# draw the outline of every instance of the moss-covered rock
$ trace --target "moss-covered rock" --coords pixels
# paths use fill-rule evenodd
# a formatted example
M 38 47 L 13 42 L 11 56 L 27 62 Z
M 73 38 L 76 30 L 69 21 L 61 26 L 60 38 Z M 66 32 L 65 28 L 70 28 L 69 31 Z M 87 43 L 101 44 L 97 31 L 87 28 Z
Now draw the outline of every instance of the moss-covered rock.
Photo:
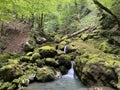
M 59 66 L 64 66 L 68 69 L 72 68 L 71 67 L 71 57 L 68 55 L 63 55 L 65 54 L 61 55 L 56 58 L 59 64 Z
M 37 59 L 36 62 L 38 67 L 41 67 L 45 65 L 45 60 L 43 59 Z
M 36 52 L 37 50 L 40 54 L 42 58 L 53 57 L 55 57 L 57 54 L 57 52 L 54 47 L 48 46 L 44 46 L 42 47 L 37 49 Z
M 89 38 L 87 37 L 90 35 L 86 34 L 82 34 L 81 37 L 82 40 L 84 41 Z
M 36 78 L 37 80 L 41 82 L 45 82 L 52 81 L 56 79 L 56 74 L 54 70 L 50 67 L 45 66 L 41 68 L 39 68 L 37 69 Z
M 11 85 L 11 83 L 10 82 L 6 82 L 4 83 L 0 86 L 0 90 L 8 90 L 8 89 Z
M 30 62 L 30 56 L 21 56 L 20 61 L 23 62 Z
M 41 58 L 40 54 L 38 53 L 33 53 L 33 54 L 30 59 L 31 59 L 32 62 L 35 62 L 35 60 Z
M 0 79 L 3 79 L 5 81 L 10 81 L 19 76 L 23 74 L 23 72 L 19 65 L 17 64 L 9 64 L 7 65 L 6 65 L 1 68 L 0 69 Z
M 63 75 L 67 74 L 68 70 L 65 66 L 59 66 L 59 69 L 62 74 Z
M 45 60 L 45 64 L 48 66 L 53 66 L 54 67 L 58 66 L 58 62 L 53 58 L 46 58 Z

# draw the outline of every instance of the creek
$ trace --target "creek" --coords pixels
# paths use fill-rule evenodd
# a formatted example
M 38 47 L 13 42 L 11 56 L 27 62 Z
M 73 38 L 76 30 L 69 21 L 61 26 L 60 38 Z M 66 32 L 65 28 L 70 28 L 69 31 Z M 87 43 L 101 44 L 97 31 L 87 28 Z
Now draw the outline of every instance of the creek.
M 74 77 L 73 62 L 74 61 L 71 61 L 72 67 L 71 68 L 66 75 L 64 75 L 60 78 L 54 81 L 45 83 L 40 83 L 36 82 L 32 83 L 28 86 L 28 90 L 77 90 L 81 88 L 85 88 L 86 86 L 83 85 L 79 80 Z
M 71 68 L 66 75 L 64 75 L 60 78 L 54 81 L 45 83 L 41 83 L 35 82 L 31 84 L 28 86 L 28 90 L 77 90 L 81 88 L 85 88 L 86 86 L 83 85 L 75 76 L 73 67 L 74 61 L 71 61 Z M 65 55 L 67 51 L 67 46 L 69 45 L 65 45 L 64 50 Z

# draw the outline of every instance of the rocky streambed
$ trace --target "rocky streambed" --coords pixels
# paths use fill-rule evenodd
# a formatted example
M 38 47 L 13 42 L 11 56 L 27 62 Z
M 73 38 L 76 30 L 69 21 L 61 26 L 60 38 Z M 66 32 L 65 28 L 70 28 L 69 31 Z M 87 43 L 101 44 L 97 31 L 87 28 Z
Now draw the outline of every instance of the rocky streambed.
M 75 38 L 71 41 L 69 40 L 63 41 L 56 46 L 47 44 L 47 45 L 38 46 L 38 47 L 33 49 L 27 47 L 27 49 L 26 53 L 22 55 L 10 53 L 6 53 L 0 54 L 0 90 L 28 90 L 27 86 L 31 83 L 32 83 L 29 87 L 30 87 L 29 90 L 32 90 L 31 86 L 40 85 L 39 89 L 44 87 L 50 86 L 51 90 L 60 90 L 60 89 L 61 88 L 65 88 L 61 90 L 66 90 L 67 90 L 65 86 L 63 86 L 68 84 L 68 88 L 70 86 L 75 88 L 72 89 L 78 89 L 82 87 L 84 87 L 78 80 L 71 78 L 73 79 L 70 78 L 68 74 L 69 69 L 71 69 L 71 60 L 74 60 L 74 69 L 76 74 L 78 78 L 82 83 L 88 87 L 95 86 L 100 86 L 98 87 L 106 86 L 114 88 L 119 90 L 120 88 L 120 72 L 119 74 L 120 68 L 120 63 L 119 50 L 117 51 L 116 50 L 113 52 L 117 52 L 118 53 L 116 54 L 105 53 L 108 49 L 113 51 L 112 48 L 111 47 L 107 47 L 107 45 L 102 43 L 100 46 L 97 47 L 97 43 L 92 40 L 84 41 L 79 38 Z M 64 53 L 64 48 L 67 44 L 68 45 L 65 52 Z M 60 84 L 59 87 L 54 87 L 54 85 L 58 85 L 56 84 Z M 34 82 L 40 82 L 39 84 L 37 83 L 33 83 Z M 66 77 L 65 73 L 66 74 L 68 75 L 67 77 Z M 99 50 L 100 49 L 104 50 L 103 51 Z M 59 79 L 57 79 L 61 77 L 63 78 Z M 50 82 L 53 81 L 55 82 Z M 65 85 L 60 85 L 63 84 Z M 60 88 L 58 89 L 55 88 Z

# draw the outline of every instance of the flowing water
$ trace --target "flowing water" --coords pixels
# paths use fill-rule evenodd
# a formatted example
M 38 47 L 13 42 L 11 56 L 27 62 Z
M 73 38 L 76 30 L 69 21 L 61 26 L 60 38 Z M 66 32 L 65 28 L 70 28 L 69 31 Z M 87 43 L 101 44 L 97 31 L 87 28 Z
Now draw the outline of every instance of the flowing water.
M 60 78 L 52 82 L 42 83 L 35 82 L 31 84 L 28 86 L 28 90 L 77 90 L 81 88 L 85 88 L 86 86 L 83 85 L 79 80 L 74 77 L 75 75 L 74 76 L 73 63 L 75 62 L 71 61 L 72 68 L 71 66 L 71 68 L 66 75 L 64 75 Z M 64 53 L 68 52 L 66 51 L 67 49 L 67 45 L 65 45 L 64 49 Z
M 87 87 L 83 85 L 78 79 L 74 78 L 73 62 L 74 61 L 71 61 L 72 65 L 71 69 L 68 71 L 68 74 L 64 75 L 60 78 L 59 79 L 52 82 L 42 83 L 35 82 L 33 83 L 28 86 L 28 90 L 77 90 L 81 88 L 83 88 Z

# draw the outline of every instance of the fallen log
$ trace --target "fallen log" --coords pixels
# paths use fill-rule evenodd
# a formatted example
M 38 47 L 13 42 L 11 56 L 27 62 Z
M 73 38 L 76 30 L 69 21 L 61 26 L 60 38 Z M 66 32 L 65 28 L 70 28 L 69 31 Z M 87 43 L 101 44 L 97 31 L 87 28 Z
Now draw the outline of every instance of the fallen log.
M 64 40 L 75 36 L 82 33 L 82 32 L 95 30 L 97 28 L 97 24 L 92 25 L 90 26 L 77 31 L 62 38 L 59 42 L 63 41 Z

